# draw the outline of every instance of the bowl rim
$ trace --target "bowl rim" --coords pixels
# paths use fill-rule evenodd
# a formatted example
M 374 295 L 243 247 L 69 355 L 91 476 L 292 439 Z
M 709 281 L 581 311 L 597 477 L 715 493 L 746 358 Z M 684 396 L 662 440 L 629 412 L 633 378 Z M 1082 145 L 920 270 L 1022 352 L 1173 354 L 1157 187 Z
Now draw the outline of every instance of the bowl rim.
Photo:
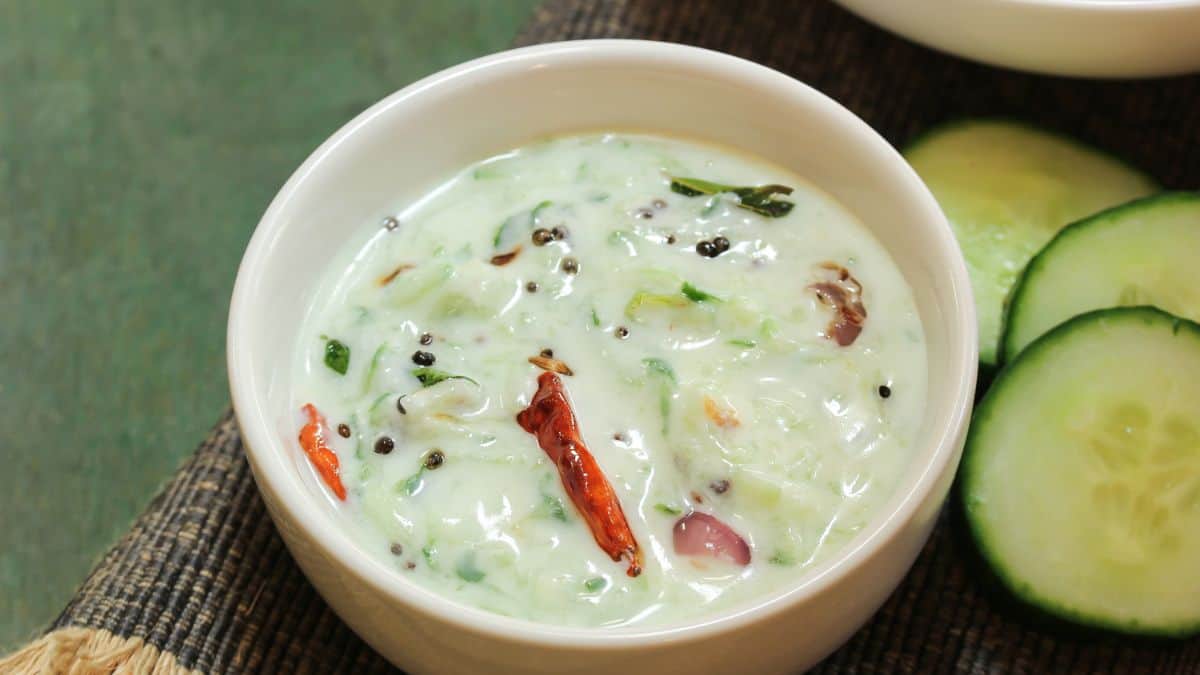
M 976 318 L 966 266 L 944 215 L 931 194 L 900 154 L 864 121 L 823 93 L 778 71 L 735 56 L 691 46 L 643 40 L 604 39 L 558 42 L 503 51 L 440 71 L 388 95 L 344 125 L 312 152 L 281 188 L 258 223 L 239 266 L 229 312 L 227 340 L 227 366 L 233 405 L 256 482 L 292 520 L 292 525 L 359 583 L 381 594 L 390 604 L 398 604 L 466 631 L 507 641 L 556 648 L 593 649 L 624 649 L 696 640 L 732 631 L 769 618 L 806 601 L 853 572 L 899 534 L 914 517 L 947 471 L 954 471 L 973 400 L 977 355 Z M 933 432 L 927 463 L 915 478 L 897 486 L 886 513 L 878 513 L 852 542 L 778 591 L 750 599 L 734 608 L 680 624 L 652 627 L 585 628 L 560 626 L 504 616 L 473 607 L 408 580 L 351 543 L 350 536 L 336 529 L 323 505 L 284 462 L 286 449 L 265 406 L 266 383 L 255 382 L 252 355 L 244 346 L 254 308 L 249 304 L 262 280 L 264 263 L 286 230 L 285 221 L 279 217 L 313 172 L 352 135 L 387 111 L 429 91 L 461 80 L 547 63 L 599 63 L 632 59 L 669 63 L 746 82 L 763 91 L 785 91 L 795 100 L 837 116 L 849 135 L 862 137 L 875 146 L 931 227 L 942 230 L 937 254 L 947 263 L 943 270 L 954 301 L 947 309 L 947 321 L 958 330 L 962 344 L 951 341 L 950 352 L 959 354 L 951 369 L 955 383 L 944 404 L 952 407 L 946 426 Z

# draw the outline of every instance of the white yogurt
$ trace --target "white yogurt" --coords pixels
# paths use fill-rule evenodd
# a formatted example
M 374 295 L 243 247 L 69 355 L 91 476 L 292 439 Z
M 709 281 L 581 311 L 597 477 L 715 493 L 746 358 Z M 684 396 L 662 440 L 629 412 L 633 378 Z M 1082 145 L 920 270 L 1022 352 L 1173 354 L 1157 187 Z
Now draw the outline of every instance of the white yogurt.
M 892 260 L 862 224 L 827 195 L 781 168 L 718 147 L 652 136 L 609 134 L 562 138 L 521 148 L 473 165 L 413 204 L 397 204 L 399 227 L 347 223 L 347 246 L 333 256 L 300 335 L 293 392 L 299 430 L 301 405 L 312 402 L 334 427 L 348 425 L 351 438 L 328 433 L 349 498 L 333 502 L 358 540 L 403 575 L 449 598 L 507 615 L 561 625 L 605 626 L 661 624 L 712 612 L 773 592 L 838 550 L 874 516 L 905 470 L 925 400 L 926 349 L 911 292 Z M 514 421 L 533 395 L 540 370 L 527 359 L 548 348 L 575 373 L 563 378 L 587 445 L 614 488 L 644 558 L 644 572 L 635 579 L 600 549 L 537 440 Z M 712 514 L 737 532 L 751 548 L 749 565 L 675 552 L 671 528 L 691 510 Z M 860 283 L 867 316 L 856 340 L 844 347 L 828 335 L 835 313 L 809 286 L 833 274 L 822 263 L 841 265 Z M 733 194 L 687 196 L 671 191 L 671 177 L 691 177 L 743 187 L 778 183 L 793 187 L 791 213 L 774 219 L 741 207 Z M 434 369 L 463 377 L 424 387 L 413 374 L 417 350 L 435 355 Z M 343 376 L 325 364 L 328 339 L 349 347 L 349 368 Z M 713 258 L 697 254 L 698 242 L 726 237 L 730 248 Z M 556 228 L 566 237 L 535 246 L 535 230 Z M 422 467 L 434 448 L 445 458 L 435 470 Z M 490 261 L 521 246 L 519 254 L 503 267 Z M 395 443 L 387 455 L 374 452 L 383 436 Z

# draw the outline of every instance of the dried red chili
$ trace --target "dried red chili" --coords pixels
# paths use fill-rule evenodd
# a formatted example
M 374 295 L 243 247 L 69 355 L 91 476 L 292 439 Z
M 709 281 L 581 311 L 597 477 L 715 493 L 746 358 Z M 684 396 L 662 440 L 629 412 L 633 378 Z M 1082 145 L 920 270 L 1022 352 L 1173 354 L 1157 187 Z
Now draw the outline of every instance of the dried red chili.
M 299 435 L 299 441 L 304 451 L 326 484 L 340 500 L 346 500 L 346 491 L 340 479 L 338 458 L 326 443 L 327 425 L 324 417 L 311 403 L 303 406 L 302 410 L 307 416 L 309 421 L 302 429 Z
M 614 490 L 581 438 L 578 425 L 560 378 L 552 372 L 543 372 L 538 379 L 538 388 L 528 408 L 518 413 L 517 420 L 523 429 L 536 436 L 538 443 L 558 468 L 564 488 L 591 531 L 598 545 L 616 562 L 624 559 L 628 562 L 627 575 L 634 578 L 642 572 L 642 559 L 640 550 Z

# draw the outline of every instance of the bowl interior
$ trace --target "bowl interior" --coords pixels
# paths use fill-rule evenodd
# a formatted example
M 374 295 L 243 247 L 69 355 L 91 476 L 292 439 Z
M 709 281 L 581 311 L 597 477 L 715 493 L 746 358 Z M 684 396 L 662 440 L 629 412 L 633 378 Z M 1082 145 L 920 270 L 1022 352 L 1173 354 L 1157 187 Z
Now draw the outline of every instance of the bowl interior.
M 230 318 L 230 373 L 235 403 L 259 484 L 279 495 L 286 508 L 305 508 L 299 500 L 321 505 L 319 519 L 300 518 L 318 539 L 336 543 L 337 555 L 367 556 L 333 525 L 333 514 L 294 443 L 294 416 L 289 399 L 295 327 L 301 323 L 320 271 L 349 230 L 389 215 L 387 210 L 414 198 L 474 161 L 545 136 L 584 130 L 620 129 L 677 135 L 739 148 L 789 168 L 834 196 L 866 224 L 891 254 L 913 290 L 927 336 L 929 397 L 910 475 L 902 478 L 895 496 L 860 540 L 885 535 L 885 520 L 905 517 L 902 507 L 922 497 L 945 466 L 958 460 L 956 443 L 974 384 L 974 315 L 962 260 L 940 210 L 907 164 L 864 123 L 822 95 L 778 73 L 729 56 L 672 45 L 618 41 L 592 41 L 519 50 L 473 62 L 422 81 L 382 101 L 342 129 L 313 154 L 284 187 L 261 222 L 241 267 Z M 380 583 L 391 588 L 413 587 L 397 574 Z M 855 550 L 832 555 L 825 568 L 845 561 Z

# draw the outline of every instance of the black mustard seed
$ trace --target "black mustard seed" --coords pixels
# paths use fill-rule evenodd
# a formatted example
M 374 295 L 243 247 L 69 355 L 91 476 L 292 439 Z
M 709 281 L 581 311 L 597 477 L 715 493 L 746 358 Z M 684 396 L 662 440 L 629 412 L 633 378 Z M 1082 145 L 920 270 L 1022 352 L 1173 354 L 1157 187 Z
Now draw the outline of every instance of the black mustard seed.
M 426 457 L 424 461 L 424 467 L 429 470 L 433 470 L 438 468 L 444 463 L 445 459 L 443 452 L 439 449 L 433 449 Z
M 347 424 L 343 423 L 338 425 L 337 430 L 338 434 L 344 438 L 349 438 L 351 435 L 351 429 Z
M 545 228 L 539 228 L 534 230 L 531 236 L 532 243 L 536 246 L 542 246 L 554 240 L 554 236 L 551 231 Z
M 414 363 L 420 366 L 426 367 L 431 366 L 436 362 L 436 358 L 432 353 L 420 350 L 414 352 L 411 358 Z
M 374 446 L 374 453 L 386 455 L 393 451 L 395 444 L 392 438 L 386 436 L 378 438 Z

